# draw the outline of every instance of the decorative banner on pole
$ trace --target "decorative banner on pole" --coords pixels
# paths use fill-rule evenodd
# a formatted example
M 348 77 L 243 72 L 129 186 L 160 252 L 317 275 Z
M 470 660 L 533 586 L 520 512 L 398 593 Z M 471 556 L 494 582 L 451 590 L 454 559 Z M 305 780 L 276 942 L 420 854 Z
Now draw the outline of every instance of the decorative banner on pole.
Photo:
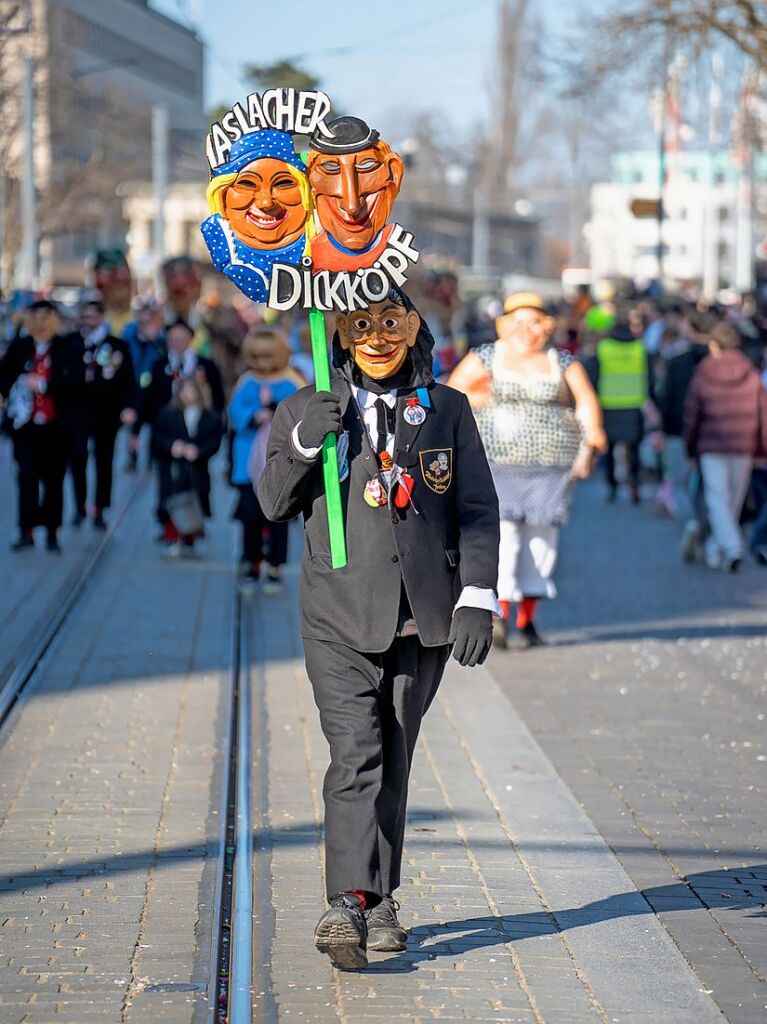
M 212 177 L 206 192 L 211 215 L 200 226 L 214 266 L 250 298 L 281 312 L 299 307 L 309 311 L 317 390 L 331 388 L 323 312 L 347 313 L 384 300 L 392 286 L 402 287 L 411 265 L 420 258 L 411 234 L 389 218 L 403 179 L 404 161 L 363 119 L 348 115 L 328 120 L 331 105 L 326 93 L 286 88 L 251 94 L 212 125 L 205 144 Z M 333 567 L 347 564 L 334 437 L 327 437 L 322 448 Z M 309 153 L 295 151 L 292 135 L 309 136 Z

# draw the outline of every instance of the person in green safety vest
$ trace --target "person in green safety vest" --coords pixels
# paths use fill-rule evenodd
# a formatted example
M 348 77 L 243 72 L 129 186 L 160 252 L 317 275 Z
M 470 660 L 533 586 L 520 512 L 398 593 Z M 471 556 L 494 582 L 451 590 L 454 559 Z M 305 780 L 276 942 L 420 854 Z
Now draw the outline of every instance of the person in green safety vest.
M 618 446 L 623 445 L 626 451 L 627 483 L 632 504 L 639 504 L 640 445 L 644 434 L 644 408 L 650 396 L 648 356 L 642 340 L 637 338 L 626 318 L 618 316 L 614 325 L 597 344 L 591 375 L 602 407 L 608 444 L 605 460 L 605 468 L 608 487 L 608 500 L 615 501 L 618 491 L 615 453 Z

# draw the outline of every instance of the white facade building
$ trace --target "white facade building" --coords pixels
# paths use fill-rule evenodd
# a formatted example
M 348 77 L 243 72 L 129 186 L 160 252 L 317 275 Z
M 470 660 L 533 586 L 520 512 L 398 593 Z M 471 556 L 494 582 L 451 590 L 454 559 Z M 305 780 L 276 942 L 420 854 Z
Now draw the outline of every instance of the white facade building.
M 712 299 L 720 289 L 740 286 L 745 258 L 747 274 L 755 260 L 755 230 L 748 205 L 743 203 L 744 183 L 728 152 L 686 152 L 669 161 L 667 183 L 664 191 L 663 266 L 664 285 L 672 289 L 687 285 L 700 289 L 705 296 Z M 630 208 L 635 200 L 657 201 L 659 194 L 659 156 L 655 152 L 626 152 L 613 157 L 613 181 L 594 185 L 591 192 L 591 218 L 584 230 L 588 244 L 593 280 L 621 278 L 647 282 L 658 279 L 658 223 L 655 217 L 636 217 Z

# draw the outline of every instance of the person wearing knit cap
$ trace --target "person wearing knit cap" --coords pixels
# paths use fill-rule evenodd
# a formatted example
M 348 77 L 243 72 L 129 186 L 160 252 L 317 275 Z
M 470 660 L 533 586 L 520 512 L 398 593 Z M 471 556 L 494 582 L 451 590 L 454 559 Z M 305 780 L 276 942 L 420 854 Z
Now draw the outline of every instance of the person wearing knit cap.
M 268 297 L 272 268 L 275 263 L 298 265 L 303 257 L 309 254 L 313 204 L 304 164 L 294 151 L 291 136 L 277 130 L 259 130 L 244 135 L 232 145 L 227 162 L 214 169 L 206 194 L 211 214 L 201 225 L 201 230 L 215 267 L 232 281 L 249 299 L 264 302 Z
M 567 520 L 574 479 L 589 474 L 594 453 L 606 447 L 599 403 L 584 369 L 567 353 L 548 346 L 555 324 L 539 294 L 523 291 L 507 298 L 503 314 L 495 321 L 499 339 L 469 352 L 453 373 L 448 383 L 466 394 L 476 414 L 479 430 L 486 450 L 499 499 L 501 524 L 498 595 L 505 617 L 496 626 L 495 635 L 498 645 L 506 648 L 511 604 L 517 604 L 515 646 L 527 648 L 543 643 L 534 621 L 539 599 L 557 596 L 552 577 L 557 558 L 559 529 Z

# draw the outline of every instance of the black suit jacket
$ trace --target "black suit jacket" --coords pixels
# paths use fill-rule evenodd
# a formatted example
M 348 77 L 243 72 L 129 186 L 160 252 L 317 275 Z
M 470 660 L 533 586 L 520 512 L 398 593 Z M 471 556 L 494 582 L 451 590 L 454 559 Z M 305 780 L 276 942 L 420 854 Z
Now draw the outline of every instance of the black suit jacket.
M 52 339 L 50 352 L 51 356 L 51 378 L 48 388 L 48 393 L 54 401 L 56 410 L 56 422 L 66 429 L 79 426 L 83 418 L 84 408 L 84 351 L 82 339 L 79 335 L 71 336 L 57 336 Z M 35 344 L 30 336 L 18 337 L 12 341 L 0 363 L 0 392 L 6 399 L 16 379 L 33 369 Z
M 296 453 L 290 437 L 314 388 L 304 388 L 279 404 L 272 426 L 266 466 L 257 491 L 265 515 L 276 522 L 304 515 L 305 543 L 301 583 L 301 622 L 304 637 L 341 642 L 363 652 L 383 652 L 392 644 L 397 626 L 403 585 L 424 646 L 446 645 L 455 603 L 464 585 L 496 588 L 499 539 L 498 503 L 486 457 L 469 404 L 461 393 L 437 383 L 428 388 L 432 405 L 422 426 L 410 426 L 404 419 L 405 398 L 397 399 L 394 461 L 414 476 L 413 508 L 371 507 L 363 499 L 365 483 L 376 475 L 377 465 L 346 379 L 335 373 L 332 387 L 342 400 L 344 430 L 349 433 L 349 475 L 341 484 L 349 565 L 335 571 L 331 566 L 321 458 L 309 460 Z M 441 473 L 440 463 L 449 469 Z
M 152 380 L 145 394 L 143 410 L 143 416 L 146 421 L 152 423 L 164 407 L 169 404 L 173 396 L 173 383 L 169 360 L 167 356 L 155 362 L 152 372 Z M 221 375 L 213 361 L 203 356 L 197 356 L 197 369 L 203 376 L 210 389 L 212 406 L 215 411 L 223 414 L 225 399 Z

